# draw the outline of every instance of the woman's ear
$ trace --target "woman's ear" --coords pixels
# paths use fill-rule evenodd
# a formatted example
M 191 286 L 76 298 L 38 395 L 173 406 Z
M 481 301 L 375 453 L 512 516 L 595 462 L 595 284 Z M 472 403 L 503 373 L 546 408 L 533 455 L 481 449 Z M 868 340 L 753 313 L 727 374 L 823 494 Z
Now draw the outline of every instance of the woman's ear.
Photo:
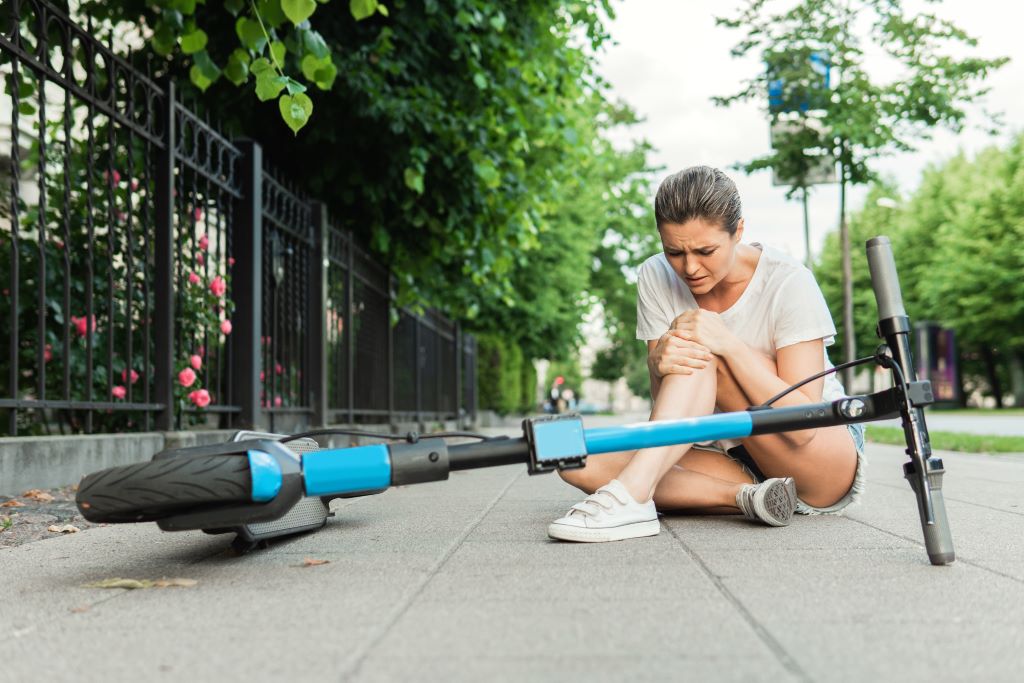
M 740 218 L 737 223 L 737 227 L 735 232 L 733 236 L 733 240 L 738 244 L 743 234 L 744 228 L 744 219 Z

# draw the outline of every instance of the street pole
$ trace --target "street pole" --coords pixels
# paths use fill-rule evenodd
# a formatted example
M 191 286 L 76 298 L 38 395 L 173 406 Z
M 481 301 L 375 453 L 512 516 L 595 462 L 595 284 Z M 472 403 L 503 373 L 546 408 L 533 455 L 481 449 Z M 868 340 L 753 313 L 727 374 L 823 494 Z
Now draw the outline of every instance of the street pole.
M 845 209 L 846 165 L 840 162 L 840 229 L 842 272 L 843 310 L 843 335 L 845 355 L 844 361 L 853 361 L 856 357 L 855 336 L 853 310 L 852 265 L 850 247 L 850 239 Z M 852 391 L 854 372 L 852 366 L 843 370 L 843 386 L 848 393 Z
M 812 261 L 809 231 L 808 196 L 807 186 L 803 186 L 802 191 L 803 217 L 805 248 L 805 265 L 810 269 L 812 266 Z

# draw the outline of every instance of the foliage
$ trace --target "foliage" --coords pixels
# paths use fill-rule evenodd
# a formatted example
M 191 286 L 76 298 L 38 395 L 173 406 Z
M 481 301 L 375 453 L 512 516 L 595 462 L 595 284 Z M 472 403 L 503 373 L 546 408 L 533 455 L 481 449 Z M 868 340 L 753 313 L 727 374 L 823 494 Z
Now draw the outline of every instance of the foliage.
M 7 231 L 18 250 L 0 261 L 0 281 L 8 283 L 17 268 L 17 297 L 5 287 L 0 298 L 0 320 L 9 321 L 16 306 L 19 372 L 16 386 L 9 386 L 9 353 L 0 354 L 0 376 L 5 384 L 5 395 L 17 398 L 125 403 L 147 403 L 154 381 L 152 251 L 148 241 L 137 236 L 142 223 L 152 219 L 138 210 L 150 203 L 154 190 L 139 139 L 130 144 L 125 134 L 104 117 L 96 116 L 88 135 L 67 135 L 61 115 L 55 115 L 52 102 L 49 119 L 40 135 L 38 116 L 19 122 L 19 130 L 32 132 L 22 156 L 17 159 L 18 177 L 42 179 L 34 188 L 23 182 L 16 200 L 4 208 L 3 217 L 16 225 L 16 232 Z M 208 358 L 220 354 L 226 336 L 221 327 L 235 309 L 227 294 L 230 284 L 229 266 L 202 231 L 208 226 L 205 207 L 188 196 L 178 201 L 177 232 L 182 279 L 178 284 L 176 324 L 181 331 L 174 373 L 190 369 L 183 379 L 174 383 L 178 415 L 188 403 L 201 408 L 216 400 L 202 384 Z M 136 413 L 109 410 L 93 412 L 93 431 L 116 431 L 141 427 Z M 19 411 L 18 434 L 43 433 L 47 426 L 37 413 Z M 61 427 L 76 432 L 87 428 L 81 413 L 61 409 L 56 416 Z M 38 98 L 30 81 L 20 83 L 21 113 L 37 110 Z M 4 89 L 20 87 L 9 76 Z
M 253 105 L 222 79 L 208 87 L 200 102 L 229 133 L 261 140 L 268 158 L 313 196 L 325 198 L 339 226 L 351 229 L 389 262 L 399 278 L 400 304 L 414 308 L 434 306 L 467 323 L 467 330 L 511 334 L 531 359 L 569 354 L 579 341 L 577 326 L 583 312 L 606 292 L 591 286 L 595 250 L 608 231 L 628 230 L 633 205 L 646 202 L 645 147 L 617 151 L 606 139 L 608 129 L 635 121 L 630 109 L 607 100 L 607 87 L 594 72 L 595 55 L 607 37 L 602 22 L 609 13 L 607 0 L 564 4 L 551 0 L 455 0 L 444 9 L 434 0 L 398 0 L 388 4 L 388 13 L 357 22 L 348 16 L 319 10 L 311 17 L 338 73 L 331 88 L 316 95 L 316 120 L 295 137 L 283 136 L 266 103 Z M 237 40 L 234 17 L 210 6 L 195 11 L 208 38 L 206 50 L 219 65 L 229 57 Z M 136 21 L 147 31 L 158 13 L 138 0 L 103 3 L 105 16 L 115 21 Z M 190 70 L 188 58 L 179 56 L 164 65 L 169 75 L 182 77 Z M 285 37 L 287 74 L 300 60 Z M 265 22 L 273 1 L 257 3 Z M 283 21 L 273 31 L 304 31 Z
M 785 136 L 773 152 L 745 164 L 747 172 L 774 167 L 785 177 L 802 178 L 813 159 L 805 151 L 821 151 L 833 157 L 843 168 L 842 182 L 865 183 L 873 179 L 870 160 L 889 152 L 913 150 L 915 141 L 929 138 L 931 129 L 940 124 L 959 132 L 966 118 L 965 106 L 987 92 L 981 83 L 990 72 L 1004 64 L 1007 58 L 953 57 L 964 47 L 976 47 L 977 41 L 950 22 L 928 13 L 907 16 L 899 0 L 880 2 L 876 0 L 803 0 L 783 11 L 770 11 L 767 0 L 750 0 L 735 18 L 717 18 L 718 25 L 745 30 L 747 35 L 732 49 L 735 56 L 759 55 L 767 67 L 761 74 L 747 81 L 740 92 L 715 100 L 722 105 L 764 97 L 772 80 L 779 79 L 783 84 L 779 105 L 769 112 L 775 121 L 783 110 L 805 122 L 813 118 L 820 125 L 803 127 L 791 136 Z M 830 91 L 822 92 L 820 75 L 811 66 L 811 53 L 825 54 L 827 64 L 838 71 L 838 84 Z M 897 76 L 886 82 L 870 71 L 868 54 L 883 52 L 896 67 Z
M 898 200 L 900 196 L 895 186 L 888 182 L 877 182 L 870 187 L 863 208 L 852 215 L 849 225 L 851 244 L 856 246 L 851 252 L 854 302 L 855 342 L 860 355 L 870 355 L 880 342 L 875 330 L 878 318 L 864 245 L 868 239 L 880 235 L 893 236 L 898 229 L 898 216 L 894 209 L 878 205 L 878 199 Z M 842 274 L 838 232 L 831 232 L 826 237 L 822 251 L 813 267 L 815 277 L 829 306 L 833 321 L 842 321 Z M 827 348 L 833 364 L 841 363 L 846 357 L 841 326 L 838 325 L 834 345 Z M 911 313 L 913 321 L 919 319 Z M 903 251 L 897 248 L 897 255 Z
M 505 414 L 517 412 L 521 406 L 523 397 L 521 388 L 523 355 L 519 347 L 501 335 L 483 334 L 477 337 L 477 372 L 478 404 L 479 408 Z
M 332 88 L 338 72 L 331 48 L 311 23 L 319 4 L 326 4 L 328 0 L 238 0 L 208 3 L 203 0 L 123 0 L 119 2 L 89 0 L 81 5 L 81 13 L 85 16 L 116 21 L 128 20 L 137 23 L 149 46 L 156 55 L 181 61 L 193 86 L 204 92 L 223 76 L 236 87 L 251 84 L 258 101 L 277 100 L 281 119 L 295 134 L 308 123 L 313 111 L 313 102 L 307 93 L 309 86 L 326 92 Z M 349 13 L 356 22 L 376 15 L 389 16 L 387 6 L 375 0 L 349 0 Z M 234 30 L 223 30 L 225 22 Z
M 971 160 L 961 154 L 927 170 L 918 189 L 894 209 L 878 205 L 879 197 L 901 199 L 892 184 L 877 184 L 870 189 L 864 208 L 851 217 L 850 229 L 853 243 L 859 245 L 874 235 L 885 234 L 891 237 L 907 312 L 913 321 L 932 320 L 955 330 L 961 353 L 961 366 L 968 388 L 983 386 L 992 395 L 997 384 L 1011 380 L 1016 396 L 1024 392 L 1019 376 L 1009 370 L 1024 360 L 1024 283 L 1019 276 L 1024 268 L 1024 138 L 1020 135 L 1006 149 L 988 148 Z M 852 253 L 857 345 L 866 350 L 878 343 L 874 330 L 877 318 L 864 251 L 860 247 Z M 826 246 L 815 267 L 816 276 L 835 315 L 840 286 L 835 245 L 836 233 L 826 237 Z M 1001 367 L 987 368 L 986 360 Z M 842 340 L 837 338 L 837 347 L 841 352 Z
M 535 365 L 531 360 L 524 358 L 521 367 L 521 378 L 520 383 L 521 395 L 519 409 L 522 412 L 527 414 L 536 412 L 538 407 L 537 392 L 538 377 Z

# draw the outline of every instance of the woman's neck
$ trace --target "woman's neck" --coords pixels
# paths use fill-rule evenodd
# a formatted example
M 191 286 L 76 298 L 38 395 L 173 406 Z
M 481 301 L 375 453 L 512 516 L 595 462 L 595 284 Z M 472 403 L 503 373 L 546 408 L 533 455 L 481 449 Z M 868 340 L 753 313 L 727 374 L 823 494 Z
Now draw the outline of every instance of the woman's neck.
M 762 254 L 762 250 L 741 242 L 737 247 L 736 259 L 732 268 L 728 274 L 707 293 L 695 298 L 699 306 L 708 310 L 719 312 L 726 310 L 738 300 L 749 284 Z

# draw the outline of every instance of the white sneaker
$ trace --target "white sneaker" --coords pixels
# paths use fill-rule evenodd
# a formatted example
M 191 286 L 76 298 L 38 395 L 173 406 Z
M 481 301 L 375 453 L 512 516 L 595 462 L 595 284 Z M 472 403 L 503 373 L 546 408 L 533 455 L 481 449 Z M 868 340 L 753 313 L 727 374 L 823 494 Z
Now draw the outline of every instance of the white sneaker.
M 613 480 L 571 508 L 567 515 L 550 523 L 547 534 L 554 539 L 579 542 L 604 542 L 656 535 L 660 532 L 660 525 L 653 500 L 643 503 L 638 503 L 618 480 Z
M 798 501 L 794 479 L 788 478 L 772 478 L 756 485 L 745 484 L 736 495 L 736 505 L 748 519 L 762 522 L 771 526 L 783 526 L 788 525 L 794 513 Z

